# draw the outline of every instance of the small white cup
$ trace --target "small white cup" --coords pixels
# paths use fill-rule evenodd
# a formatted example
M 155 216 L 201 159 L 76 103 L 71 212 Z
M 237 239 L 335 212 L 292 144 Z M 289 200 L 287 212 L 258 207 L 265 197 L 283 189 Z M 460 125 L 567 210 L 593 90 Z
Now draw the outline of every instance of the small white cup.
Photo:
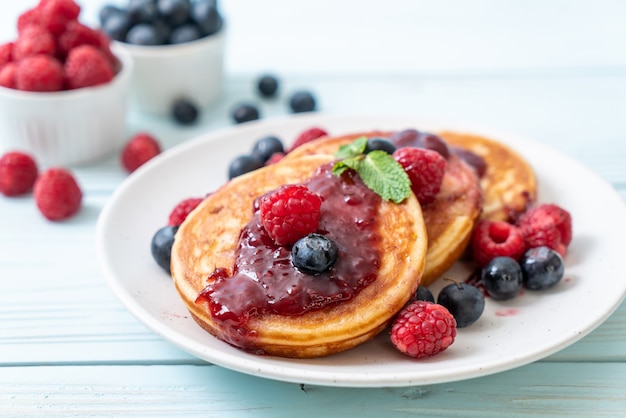
M 120 147 L 126 139 L 126 124 L 127 94 L 130 85 L 132 70 L 132 58 L 128 53 L 113 46 L 112 50 L 121 63 L 121 68 L 112 81 L 98 86 L 55 92 L 30 92 L 0 87 L 0 149 L 2 153 L 13 150 L 27 151 L 33 155 L 39 165 L 44 166 L 82 164 L 94 161 L 107 155 Z
M 222 90 L 225 30 L 223 27 L 219 32 L 191 42 L 173 45 L 151 46 L 140 46 L 119 42 L 115 44 L 126 51 L 133 57 L 134 67 L 130 95 L 130 102 L 134 109 L 145 112 L 163 116 L 170 114 L 174 101 L 180 98 L 191 99 L 198 107 L 206 107 L 218 97 Z

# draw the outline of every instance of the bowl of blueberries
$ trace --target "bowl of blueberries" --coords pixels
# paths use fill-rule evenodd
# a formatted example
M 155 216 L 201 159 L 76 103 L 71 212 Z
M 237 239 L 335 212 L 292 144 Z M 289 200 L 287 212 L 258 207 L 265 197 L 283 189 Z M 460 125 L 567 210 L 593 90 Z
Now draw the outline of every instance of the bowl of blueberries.
M 221 93 L 223 74 L 224 40 L 224 22 L 216 0 L 127 0 L 125 5 L 106 4 L 99 10 L 100 29 L 132 56 L 134 65 L 130 95 L 130 104 L 140 111 L 160 115 L 170 115 L 182 123 L 193 123 L 202 109 L 214 101 Z

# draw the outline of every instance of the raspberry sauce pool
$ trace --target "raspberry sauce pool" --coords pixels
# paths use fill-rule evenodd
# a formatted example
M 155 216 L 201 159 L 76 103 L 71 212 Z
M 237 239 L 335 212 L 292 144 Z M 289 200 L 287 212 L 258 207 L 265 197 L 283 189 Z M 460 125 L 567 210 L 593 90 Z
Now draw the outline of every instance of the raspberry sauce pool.
M 207 303 L 213 318 L 231 331 L 221 339 L 237 346 L 249 346 L 255 334 L 245 326 L 248 319 L 261 314 L 300 315 L 352 299 L 376 278 L 381 259 L 378 230 L 377 211 L 382 198 L 365 186 L 357 174 L 348 169 L 340 178 L 332 174 L 332 164 L 325 164 L 305 184 L 309 190 L 322 196 L 321 215 L 318 232 L 334 241 L 337 246 L 339 254 L 337 261 L 328 271 L 315 275 L 306 274 L 296 269 L 291 262 L 291 246 L 278 246 L 268 235 L 261 224 L 258 209 L 254 213 L 251 220 L 241 231 L 233 265 L 217 268 L 208 278 L 209 284 L 198 294 L 197 303 Z

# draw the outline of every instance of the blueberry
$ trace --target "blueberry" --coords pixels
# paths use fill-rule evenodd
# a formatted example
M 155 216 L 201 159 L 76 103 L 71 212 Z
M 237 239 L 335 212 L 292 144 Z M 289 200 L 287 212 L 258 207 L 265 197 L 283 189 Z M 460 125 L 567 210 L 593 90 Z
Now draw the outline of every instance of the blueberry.
M 244 103 L 236 106 L 233 111 L 232 115 L 233 119 L 236 123 L 242 123 L 250 121 L 259 119 L 260 115 L 258 110 L 255 106 L 251 104 Z
M 415 299 L 418 300 L 424 301 L 435 302 L 435 299 L 432 293 L 426 286 L 420 285 L 417 289 L 415 296 Z
M 312 274 L 318 274 L 328 270 L 334 265 L 338 257 L 338 250 L 336 244 L 328 238 L 320 234 L 312 233 L 302 238 L 295 243 L 292 248 L 291 259 L 293 265 L 299 270 L 305 273 Z
M 140 23 L 151 23 L 157 16 L 157 6 L 155 0 L 129 0 L 126 8 L 131 24 Z
M 390 141 L 384 138 L 368 138 L 365 153 L 368 153 L 375 150 L 381 150 L 389 154 L 393 154 L 396 148 Z
M 157 0 L 157 10 L 160 16 L 171 26 L 177 26 L 186 22 L 189 18 L 191 6 L 190 0 Z
M 197 24 L 201 31 L 203 36 L 207 36 L 216 33 L 221 29 L 223 22 L 217 7 L 216 0 L 199 0 L 192 3 L 191 11 L 190 12 L 191 20 Z
M 153 236 L 151 243 L 151 252 L 154 259 L 160 267 L 164 269 L 169 274 L 171 274 L 170 270 L 171 252 L 172 246 L 174 242 L 174 237 L 178 229 L 178 226 L 166 226 L 159 229 Z
M 163 44 L 156 27 L 154 25 L 146 23 L 139 23 L 130 28 L 127 34 L 126 38 L 126 42 L 132 44 L 136 45 L 151 46 Z
M 186 125 L 194 123 L 197 119 L 199 112 L 197 107 L 190 99 L 182 98 L 175 101 L 172 106 L 172 114 L 174 118 L 177 122 L 181 124 Z
M 557 284 L 563 277 L 565 269 L 563 259 L 559 253 L 546 246 L 540 246 L 526 251 L 520 260 L 520 264 L 523 277 L 523 283 L 526 288 L 532 290 L 542 290 L 547 289 Z
M 201 34 L 199 28 L 195 24 L 189 23 L 190 24 L 185 24 L 175 28 L 171 32 L 169 39 L 169 44 L 180 44 L 189 42 L 194 41 L 201 38 Z
M 110 38 L 117 41 L 125 41 L 127 34 L 129 26 L 129 22 L 127 14 L 124 11 L 119 13 L 113 13 L 107 16 L 103 22 L 101 26 L 101 30 Z
M 458 328 L 466 327 L 472 324 L 482 315 L 485 305 L 485 300 L 483 295 L 477 287 L 464 283 L 452 283 L 443 288 L 438 295 L 437 303 L 447 308 L 454 317 L 457 323 Z
M 310 92 L 306 91 L 298 91 L 293 94 L 290 98 L 289 103 L 290 108 L 294 113 L 298 113 L 312 111 L 316 110 L 316 101 L 314 96 Z
M 260 77 L 257 83 L 258 90 L 263 97 L 271 97 L 275 96 L 279 86 L 278 79 L 271 75 L 265 75 Z
M 115 5 L 109 4 L 105 4 L 100 10 L 98 15 L 98 19 L 101 26 L 103 26 L 107 19 L 113 16 L 124 14 L 125 16 L 126 12 L 123 9 Z
M 284 153 L 284 148 L 283 144 L 281 140 L 275 136 L 266 136 L 256 141 L 253 147 L 252 151 L 252 155 L 259 160 L 266 162 L 273 154 L 278 153 Z
M 514 258 L 501 256 L 493 259 L 485 266 L 481 269 L 481 277 L 482 283 L 491 297 L 497 300 L 506 300 L 511 299 L 517 295 L 521 289 L 522 285 L 522 272 L 519 264 Z
M 228 173 L 228 178 L 231 179 L 238 176 L 257 169 L 263 166 L 263 162 L 254 157 L 250 155 L 240 155 L 232 160 L 229 166 Z

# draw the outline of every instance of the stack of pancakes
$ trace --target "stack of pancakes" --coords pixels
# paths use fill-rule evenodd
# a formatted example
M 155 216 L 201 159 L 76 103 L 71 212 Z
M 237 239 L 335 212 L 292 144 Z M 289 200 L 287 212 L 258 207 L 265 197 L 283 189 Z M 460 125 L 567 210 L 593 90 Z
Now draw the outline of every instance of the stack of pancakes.
M 294 316 L 264 313 L 250 317 L 236 331 L 249 337 L 237 339 L 238 347 L 254 352 L 296 358 L 319 357 L 347 350 L 372 338 L 387 326 L 397 313 L 412 297 L 418 285 L 429 285 L 443 275 L 459 258 L 465 250 L 477 221 L 484 218 L 501 220 L 523 211 L 536 197 L 535 177 L 529 165 L 514 151 L 498 142 L 477 136 L 443 131 L 440 135 L 451 147 L 459 147 L 478 155 L 486 164 L 486 171 L 479 177 L 476 171 L 454 152 L 449 154 L 441 189 L 434 202 L 422 207 L 412 194 L 400 204 L 382 201 L 378 209 L 381 262 L 377 278 L 350 300 Z M 177 232 L 172 252 L 171 270 L 176 288 L 196 322 L 208 332 L 232 344 L 233 327 L 213 318 L 205 302 L 196 303 L 197 295 L 208 285 L 207 278 L 219 267 L 232 268 L 240 230 L 250 221 L 254 199 L 283 185 L 304 182 L 323 164 L 333 161 L 340 146 L 360 137 L 390 137 L 391 132 L 373 131 L 342 136 L 320 138 L 295 149 L 279 162 L 233 179 L 203 201 L 187 218 Z

